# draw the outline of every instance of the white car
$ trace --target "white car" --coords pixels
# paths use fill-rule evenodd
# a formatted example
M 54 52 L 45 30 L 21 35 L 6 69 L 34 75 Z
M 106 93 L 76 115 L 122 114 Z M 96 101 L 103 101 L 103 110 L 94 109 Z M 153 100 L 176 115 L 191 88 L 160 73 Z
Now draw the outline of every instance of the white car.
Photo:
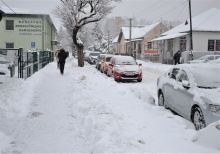
M 163 106 L 166 108 L 169 108 L 185 118 L 193 122 L 197 130 L 203 128 L 213 122 L 220 120 L 220 68 L 219 64 L 200 63 L 200 65 L 196 65 L 186 64 L 176 65 L 171 69 L 167 72 L 158 78 L 157 85 L 158 105 Z
M 96 64 L 97 59 L 100 54 L 100 52 L 92 51 L 89 55 L 88 62 L 91 64 Z
M 205 63 L 216 59 L 220 58 L 220 55 L 207 55 L 203 56 L 198 59 L 193 60 L 188 62 L 189 63 Z
M 14 62 L 11 62 L 7 60 L 3 57 L 0 56 L 0 75 L 12 76 L 11 77 L 15 74 L 15 66 Z

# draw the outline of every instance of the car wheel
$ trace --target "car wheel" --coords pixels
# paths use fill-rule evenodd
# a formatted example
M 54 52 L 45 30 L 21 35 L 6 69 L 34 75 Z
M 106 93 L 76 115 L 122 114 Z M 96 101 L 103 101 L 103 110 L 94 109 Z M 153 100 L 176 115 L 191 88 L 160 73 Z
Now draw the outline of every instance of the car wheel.
M 142 80 L 143 79 L 138 79 L 137 82 L 141 82 Z
M 164 96 L 162 92 L 159 92 L 158 99 L 158 105 L 160 106 L 164 106 L 166 108 L 168 107 L 165 105 Z
M 201 130 L 199 129 L 205 128 L 205 121 L 204 116 L 201 109 L 199 107 L 195 107 L 192 111 L 192 120 L 195 126 L 196 131 L 197 130 Z

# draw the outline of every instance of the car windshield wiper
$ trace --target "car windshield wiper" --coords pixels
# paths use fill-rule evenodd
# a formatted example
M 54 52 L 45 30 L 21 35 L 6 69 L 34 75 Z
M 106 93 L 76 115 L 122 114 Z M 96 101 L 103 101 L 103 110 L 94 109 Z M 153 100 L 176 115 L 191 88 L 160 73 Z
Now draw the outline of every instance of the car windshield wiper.
M 218 87 L 207 87 L 201 86 L 197 86 L 198 88 L 209 89 L 216 89 Z

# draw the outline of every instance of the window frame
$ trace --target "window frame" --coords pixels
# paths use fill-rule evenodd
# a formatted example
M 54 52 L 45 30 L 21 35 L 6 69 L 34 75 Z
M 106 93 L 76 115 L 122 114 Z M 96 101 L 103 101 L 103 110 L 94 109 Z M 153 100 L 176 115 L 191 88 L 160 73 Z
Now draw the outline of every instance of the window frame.
M 10 19 L 6 19 L 5 22 L 5 30 L 8 31 L 14 31 L 15 27 L 14 24 L 14 20 Z M 7 21 L 13 21 L 13 28 L 9 26 L 11 26 L 12 25 L 8 26 L 13 29 L 7 29 L 8 25 L 7 27 Z
M 6 42 L 5 44 L 5 48 L 8 49 L 14 48 L 14 42 Z M 7 44 L 13 44 L 13 47 L 9 47 L 11 48 L 7 47 Z

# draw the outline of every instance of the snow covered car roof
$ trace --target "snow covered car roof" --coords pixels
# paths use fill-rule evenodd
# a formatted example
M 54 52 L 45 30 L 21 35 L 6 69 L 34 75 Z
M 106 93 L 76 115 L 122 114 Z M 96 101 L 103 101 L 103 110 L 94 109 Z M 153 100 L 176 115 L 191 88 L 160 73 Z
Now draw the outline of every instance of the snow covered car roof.
M 137 65 L 137 63 L 133 57 L 129 56 L 125 56 L 117 55 L 118 56 L 113 56 L 115 60 L 115 64 L 118 65 Z
M 210 63 L 212 64 L 206 63 L 202 63 L 198 65 L 183 64 L 175 66 L 177 68 L 184 69 L 189 75 L 193 77 L 195 81 L 191 81 L 194 82 L 200 87 L 215 88 L 220 88 L 220 68 L 219 64 Z

